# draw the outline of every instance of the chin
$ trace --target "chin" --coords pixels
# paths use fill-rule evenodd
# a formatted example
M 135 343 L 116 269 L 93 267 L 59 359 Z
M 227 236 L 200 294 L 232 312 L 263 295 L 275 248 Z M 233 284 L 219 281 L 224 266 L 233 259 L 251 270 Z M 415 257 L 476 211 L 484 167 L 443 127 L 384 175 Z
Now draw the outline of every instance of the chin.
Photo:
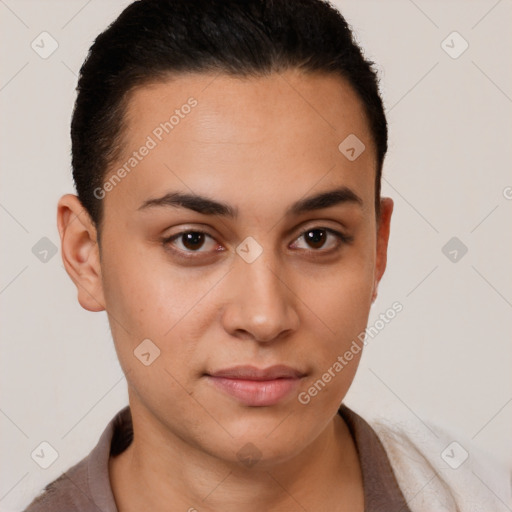
M 288 423 L 285 418 L 290 414 L 278 414 L 271 411 L 265 411 L 269 418 L 244 418 L 237 421 L 223 423 L 232 437 L 225 436 L 213 447 L 217 457 L 239 464 L 243 467 L 252 468 L 268 468 L 287 461 L 300 453 L 315 437 L 315 433 L 304 430 L 304 425 L 300 425 L 297 421 Z

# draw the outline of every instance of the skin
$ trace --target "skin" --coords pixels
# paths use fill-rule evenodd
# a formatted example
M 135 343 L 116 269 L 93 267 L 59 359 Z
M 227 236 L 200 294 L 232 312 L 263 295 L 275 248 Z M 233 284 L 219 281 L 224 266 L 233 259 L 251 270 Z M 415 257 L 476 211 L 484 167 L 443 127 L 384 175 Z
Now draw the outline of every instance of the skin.
M 393 204 L 390 198 L 381 199 L 381 219 L 375 218 L 375 150 L 359 99 L 347 82 L 337 77 L 289 70 L 263 77 L 235 78 L 224 75 L 190 74 L 136 89 L 129 100 L 124 152 L 111 170 L 115 171 L 161 122 L 193 96 L 199 104 L 105 197 L 100 251 L 95 227 L 75 195 L 63 195 L 57 208 L 64 266 L 77 287 L 79 303 L 88 311 L 107 311 L 118 358 L 127 378 L 135 436 L 128 449 L 109 463 L 112 488 L 120 511 L 186 509 L 232 511 L 363 510 L 362 475 L 355 447 L 347 426 L 337 411 L 355 376 L 361 351 L 305 406 L 298 401 L 297 393 L 308 390 L 364 330 L 384 270 Z M 262 368 L 283 363 L 305 372 L 296 391 L 273 406 L 249 407 L 211 385 L 205 373 L 245 363 Z M 237 218 L 207 215 L 174 206 L 139 209 L 144 202 L 171 191 L 200 194 L 238 209 Z M 349 201 L 296 215 L 285 215 L 287 208 L 299 199 L 340 187 L 349 187 L 361 200 L 361 204 Z M 352 132 L 367 148 L 355 161 L 349 161 L 337 147 Z M 303 232 L 312 229 L 332 228 L 353 238 L 345 244 L 327 232 L 324 244 L 311 245 Z M 234 251 L 247 236 L 253 237 L 264 250 L 254 262 L 248 263 Z M 203 246 L 184 246 L 182 237 L 164 245 L 165 236 L 200 229 L 208 233 Z M 132 354 L 147 337 L 160 349 L 160 356 L 147 367 Z M 251 468 L 239 462 L 237 452 L 248 442 L 257 447 L 261 458 Z M 188 250 L 195 260 L 178 256 Z

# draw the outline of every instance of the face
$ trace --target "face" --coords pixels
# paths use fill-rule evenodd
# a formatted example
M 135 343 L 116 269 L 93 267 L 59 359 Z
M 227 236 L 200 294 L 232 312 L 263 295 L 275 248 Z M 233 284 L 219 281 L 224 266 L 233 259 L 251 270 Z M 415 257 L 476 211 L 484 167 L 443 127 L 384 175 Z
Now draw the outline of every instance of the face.
M 384 269 L 391 201 L 383 201 L 380 227 L 374 214 L 376 154 L 359 99 L 346 82 L 336 77 L 288 71 L 261 78 L 235 78 L 222 75 L 193 74 L 134 90 L 129 102 L 123 152 L 101 192 L 104 214 L 101 236 L 101 259 L 90 258 L 99 272 L 81 287 L 93 293 L 78 293 L 83 307 L 94 310 L 106 309 L 119 359 L 128 380 L 132 410 L 153 420 L 160 430 L 185 441 L 190 446 L 221 459 L 236 461 L 242 450 L 254 450 L 264 465 L 286 460 L 310 445 L 332 421 L 354 377 L 362 351 L 355 341 L 366 326 L 371 304 Z M 354 134 L 366 147 L 355 160 L 360 147 L 354 145 Z M 348 152 L 337 147 L 350 135 Z

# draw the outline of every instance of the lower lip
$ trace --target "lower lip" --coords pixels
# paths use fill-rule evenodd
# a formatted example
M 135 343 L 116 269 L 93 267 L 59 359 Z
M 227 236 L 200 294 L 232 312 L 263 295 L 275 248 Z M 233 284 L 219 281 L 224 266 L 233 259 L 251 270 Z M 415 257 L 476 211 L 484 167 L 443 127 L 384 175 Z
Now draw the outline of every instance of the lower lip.
M 244 404 L 248 406 L 269 406 L 277 404 L 297 388 L 300 378 L 284 378 L 271 380 L 261 381 L 234 379 L 229 378 L 208 376 L 208 378 L 216 387 Z

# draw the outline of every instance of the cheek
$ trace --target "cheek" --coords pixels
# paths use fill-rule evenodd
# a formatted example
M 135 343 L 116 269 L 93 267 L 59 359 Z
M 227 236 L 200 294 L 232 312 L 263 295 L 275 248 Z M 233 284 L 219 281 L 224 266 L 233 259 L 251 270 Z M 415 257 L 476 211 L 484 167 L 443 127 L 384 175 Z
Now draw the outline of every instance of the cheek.
M 373 286 L 372 274 L 368 274 L 364 280 L 350 272 L 340 272 L 337 276 L 330 278 L 326 284 L 312 297 L 312 288 L 310 287 L 308 296 L 313 303 L 315 311 L 319 311 L 319 315 L 325 323 L 334 337 L 352 335 L 354 330 L 366 321 L 371 303 L 371 293 Z
M 311 363 L 313 371 L 305 383 L 298 398 L 299 403 L 318 411 L 330 411 L 334 414 L 353 382 L 363 352 L 363 341 L 360 337 L 366 327 L 371 303 L 371 273 L 357 274 L 353 272 L 339 272 L 336 279 L 332 278 L 327 289 L 315 289 L 310 287 L 308 298 L 308 305 L 312 303 L 311 310 L 318 312 L 318 318 L 311 330 L 311 337 L 314 341 L 305 346 L 303 358 Z
M 204 295 L 208 285 L 208 279 L 203 279 L 167 261 L 164 248 L 152 247 L 123 252 L 114 249 L 106 252 L 102 263 L 103 283 L 108 311 L 122 319 L 138 334 L 162 337 L 191 309 L 199 296 Z
M 374 257 L 371 250 L 365 251 L 355 251 L 337 265 L 329 269 L 325 269 L 315 275 L 310 275 L 301 287 L 301 295 L 306 303 L 317 316 L 332 339 L 345 340 L 355 335 L 366 326 L 371 305 L 374 280 Z
M 196 349 L 206 325 L 210 322 L 217 309 L 210 305 L 209 292 L 223 275 L 201 273 L 198 269 L 183 269 L 167 261 L 165 251 L 154 248 L 123 253 L 106 250 L 102 263 L 103 282 L 104 294 L 112 332 L 119 358 L 124 368 L 139 367 L 132 354 L 143 340 L 150 339 L 161 351 L 159 363 L 164 363 L 166 367 L 175 368 L 181 373 L 188 367 L 182 361 L 190 361 Z
M 307 395 L 304 400 L 315 398 L 316 407 L 336 407 L 351 385 L 361 357 L 363 344 L 361 336 L 367 325 L 370 310 L 374 279 L 374 251 L 373 238 L 369 236 L 351 251 L 347 251 L 347 256 L 327 273 L 310 276 L 301 291 L 301 295 L 310 310 L 314 313 L 310 333 L 315 342 L 304 347 L 306 352 L 305 356 L 312 362 L 315 370 L 304 390 Z

